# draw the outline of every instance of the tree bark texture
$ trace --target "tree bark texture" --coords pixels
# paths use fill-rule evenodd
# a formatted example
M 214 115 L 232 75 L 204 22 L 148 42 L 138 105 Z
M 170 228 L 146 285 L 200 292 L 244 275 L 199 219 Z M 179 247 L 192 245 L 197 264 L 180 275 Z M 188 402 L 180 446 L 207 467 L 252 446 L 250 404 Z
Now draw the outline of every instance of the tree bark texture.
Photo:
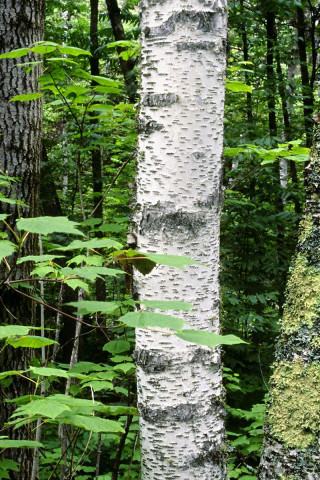
M 319 341 L 320 327 L 320 253 L 320 130 L 318 125 L 316 130 L 313 150 L 308 168 L 306 181 L 307 197 L 304 217 L 301 223 L 297 252 L 292 267 L 288 283 L 280 336 L 276 350 L 276 356 L 271 383 L 271 396 L 259 480 L 281 480 L 285 479 L 296 480 L 320 480 L 320 474 L 320 405 L 319 401 L 320 393 L 320 345 Z
M 144 0 L 140 3 L 142 24 L 141 95 L 139 150 L 136 211 L 134 220 L 139 250 L 164 254 L 186 255 L 205 264 L 189 266 L 183 271 L 167 267 L 158 267 L 147 277 L 137 274 L 136 283 L 140 299 L 181 300 L 194 304 L 193 310 L 182 315 L 192 329 L 219 332 L 219 231 L 222 197 L 221 192 L 223 124 L 227 2 L 223 0 Z M 142 456 L 142 480 L 217 480 L 226 478 L 224 459 L 223 393 L 221 383 L 221 366 L 219 349 L 214 350 L 182 341 L 175 336 L 138 329 L 135 355 L 137 364 Z
M 22 217 L 31 217 L 37 215 L 41 156 L 42 152 L 41 134 L 42 122 L 42 99 L 25 102 L 7 102 L 15 95 L 34 92 L 38 89 L 37 79 L 41 68 L 36 66 L 30 73 L 26 74 L 21 67 L 16 67 L 17 63 L 35 60 L 35 56 L 13 59 L 0 59 L 0 169 L 10 176 L 19 178 L 19 182 L 14 184 L 14 195 L 10 188 L 2 188 L 1 192 L 11 198 L 15 197 L 27 204 L 29 208 L 18 206 Z M 43 38 L 44 0 L 2 0 L 0 12 L 0 54 L 16 49 L 28 46 Z M 23 297 L 13 291 L 1 289 L 1 324 L 9 323 L 31 325 L 34 318 L 34 305 Z M 0 429 L 12 413 L 13 404 L 4 402 L 4 398 L 13 398 L 30 392 L 30 382 L 25 382 L 18 376 L 7 388 L 0 387 Z M 27 369 L 33 352 L 27 349 L 11 350 L 7 347 L 0 356 L 0 371 Z M 31 478 L 32 458 L 28 449 L 21 451 L 6 450 L 5 457 L 11 456 L 21 464 L 19 473 L 12 474 L 12 479 L 27 480 Z M 9 279 L 14 280 L 29 277 L 30 266 L 26 263 L 15 267 L 14 255 L 6 260 L 13 266 Z M 0 212 L 10 214 L 9 221 L 13 227 L 18 216 L 18 210 L 16 205 L 0 202 Z M 26 255 L 35 253 L 37 237 L 29 235 L 24 245 L 22 253 Z M 31 426 L 9 432 L 11 438 L 28 438 L 28 430 Z M 3 262 L 0 268 L 0 281 L 8 277 L 8 271 Z M 15 239 L 9 236 L 11 241 Z

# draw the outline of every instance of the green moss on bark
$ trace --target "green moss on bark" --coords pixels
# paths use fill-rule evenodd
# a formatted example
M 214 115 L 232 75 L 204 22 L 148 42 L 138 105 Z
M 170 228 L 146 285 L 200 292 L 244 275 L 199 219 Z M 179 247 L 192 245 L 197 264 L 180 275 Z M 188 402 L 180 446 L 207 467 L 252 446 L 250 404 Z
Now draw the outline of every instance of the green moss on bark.
M 320 272 L 316 267 L 309 265 L 305 256 L 302 253 L 298 254 L 293 266 L 290 278 L 288 282 L 287 289 L 288 293 L 283 315 L 282 326 L 283 333 L 288 334 L 296 332 L 305 325 L 311 328 L 314 320 L 316 319 L 319 313 L 320 297 Z
M 269 423 L 272 436 L 282 442 L 285 446 L 295 448 L 304 449 L 312 445 L 316 441 L 320 434 L 320 364 L 314 363 L 305 366 L 301 360 L 291 362 L 280 362 L 275 365 L 275 369 L 272 378 L 273 385 L 272 396 L 272 402 L 269 414 Z

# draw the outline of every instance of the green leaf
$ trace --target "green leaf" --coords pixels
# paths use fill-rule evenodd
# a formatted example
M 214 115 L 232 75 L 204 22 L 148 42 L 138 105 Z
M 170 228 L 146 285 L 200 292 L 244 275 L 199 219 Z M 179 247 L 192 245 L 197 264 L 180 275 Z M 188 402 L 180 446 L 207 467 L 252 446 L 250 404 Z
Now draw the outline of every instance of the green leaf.
M 196 330 L 184 330 L 176 334 L 176 336 L 186 341 L 206 346 L 213 348 L 218 345 L 232 345 L 244 343 L 248 343 L 233 335 L 228 335 L 224 336 L 216 334 L 211 332 Z
M 9 377 L 7 376 L 11 376 L 20 375 L 18 374 L 25 372 L 22 370 L 20 371 L 11 371 L 1 372 L 0 375 L 0 380 Z
M 115 277 L 119 275 L 123 275 L 126 273 L 121 270 L 104 267 L 94 266 L 87 266 L 80 268 L 75 268 L 65 267 L 60 270 L 66 276 L 77 276 L 82 277 L 90 281 L 94 281 L 99 276 L 110 276 Z
M 87 283 L 80 279 L 68 279 L 70 280 L 65 280 L 64 283 L 74 290 L 75 290 L 78 288 L 82 288 L 85 292 L 89 294 L 89 287 Z
M 42 262 L 52 261 L 58 258 L 65 258 L 65 256 L 63 255 L 51 255 L 47 254 L 49 255 L 31 255 L 19 258 L 17 261 L 17 264 L 20 264 L 24 262 L 30 261 L 34 261 L 35 263 Z
M 234 92 L 248 92 L 252 93 L 253 89 L 253 87 L 245 84 L 244 82 L 233 80 L 227 80 L 226 83 L 226 89 L 227 89 Z
M 56 50 L 56 46 L 44 45 L 37 45 L 39 46 L 32 47 L 31 50 L 32 51 L 39 54 L 45 54 L 50 53 Z
M 77 229 L 78 223 L 70 220 L 66 217 L 55 217 L 45 216 L 43 217 L 27 218 L 23 218 L 17 221 L 17 226 L 19 230 L 23 230 L 38 234 L 47 235 L 53 233 L 61 233 L 78 235 L 85 236 L 81 231 Z
M 178 301 L 170 301 L 150 300 L 141 300 L 134 302 L 137 304 L 141 304 L 149 308 L 151 308 L 163 310 L 172 310 L 189 311 L 192 309 L 192 305 L 190 303 Z
M 131 312 L 126 314 L 117 320 L 121 322 L 130 327 L 139 328 L 155 327 L 162 328 L 171 329 L 179 331 L 187 323 L 182 319 L 171 316 L 163 314 L 156 313 L 143 311 L 144 312 Z
M 124 430 L 118 422 L 110 420 L 99 418 L 101 417 L 92 416 L 72 415 L 72 423 L 77 426 L 86 430 L 91 431 L 97 433 L 124 433 Z
M 11 242 L 7 240 L 0 240 L 0 261 L 2 261 L 2 259 L 13 254 L 14 253 L 16 249 L 16 245 Z
M 55 376 L 58 377 L 69 378 L 69 373 L 66 371 L 61 369 L 44 367 L 30 367 L 30 371 L 37 375 L 45 377 Z
M 89 51 L 81 49 L 76 47 L 64 46 L 59 46 L 58 48 L 61 53 L 63 54 L 75 56 L 83 55 L 92 56 L 92 55 Z
M 115 365 L 114 370 L 126 374 L 124 375 L 129 375 L 133 373 L 134 373 L 136 368 L 134 364 L 130 363 L 125 363 L 123 364 Z
M 0 221 L 6 220 L 5 219 L 9 216 L 10 216 L 10 214 L 0 214 Z
M 17 95 L 10 99 L 9 102 L 18 101 L 22 102 L 27 101 L 35 100 L 41 98 L 43 95 L 43 93 L 39 93 L 37 92 L 35 93 L 23 94 Z
M 103 390 L 113 390 L 114 388 L 113 384 L 111 383 L 112 382 L 100 380 L 102 381 L 97 380 L 93 380 L 85 383 L 82 386 L 82 388 L 84 388 L 88 387 L 93 389 L 95 393 Z
M 93 80 L 100 85 L 104 86 L 113 87 L 117 89 L 119 86 L 123 86 L 123 84 L 122 83 L 105 77 L 97 76 L 91 76 L 92 81 Z
M 19 48 L 21 49 L 14 50 L 10 52 L 5 53 L 0 55 L 0 59 L 7 58 L 15 58 L 23 56 L 29 53 L 31 49 L 27 48 Z
M 54 419 L 60 415 L 64 412 L 72 410 L 65 404 L 59 402 L 55 399 L 49 398 L 38 399 L 31 402 L 25 405 L 18 407 L 12 416 L 12 417 L 23 416 L 43 416 L 52 419 Z
M 77 249 L 93 249 L 108 248 L 118 249 L 118 250 L 123 247 L 122 246 L 119 242 L 109 239 L 91 239 L 93 240 L 84 241 L 76 240 L 72 242 L 67 246 L 65 247 L 60 247 L 56 249 L 58 250 L 65 251 Z
M 26 335 L 34 328 L 31 326 L 13 325 L 10 325 L 6 326 L 0 326 L 0 340 L 7 337 L 14 336 L 19 336 Z
M 106 351 L 114 355 L 125 352 L 129 351 L 131 347 L 131 343 L 126 340 L 118 339 L 117 340 L 113 340 L 109 342 L 103 346 L 103 351 Z
M 30 448 L 36 448 L 34 447 L 44 448 L 44 445 L 41 443 L 36 441 L 24 440 L 18 440 L 0 439 L 0 448 L 21 448 L 25 447 Z
M 15 348 L 22 347 L 35 348 L 39 348 L 57 343 L 53 340 L 44 337 L 36 336 L 24 336 L 17 339 L 7 340 L 9 341 L 6 342 Z
M 93 301 L 89 301 L 83 300 L 84 301 L 72 302 L 66 304 L 74 307 L 78 309 L 77 313 L 81 315 L 93 314 L 99 312 L 103 314 L 111 314 L 115 312 L 120 307 L 116 303 L 110 302 Z
M 186 256 L 172 255 L 161 254 L 147 253 L 142 254 L 144 255 L 149 259 L 158 264 L 177 268 L 183 270 L 186 265 L 204 265 L 199 262 L 195 261 L 190 258 Z

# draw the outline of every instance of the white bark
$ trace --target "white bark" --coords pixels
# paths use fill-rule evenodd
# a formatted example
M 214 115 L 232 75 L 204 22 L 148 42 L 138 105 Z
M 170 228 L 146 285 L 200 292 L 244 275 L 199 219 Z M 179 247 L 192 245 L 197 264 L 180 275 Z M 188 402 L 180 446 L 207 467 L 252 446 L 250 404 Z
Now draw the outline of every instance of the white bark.
M 226 19 L 226 0 L 142 0 L 141 5 L 142 20 L 141 101 L 138 175 L 137 182 L 137 207 L 135 223 L 139 251 L 185 255 L 202 262 L 207 266 L 189 266 L 183 271 L 160 266 L 147 277 L 137 276 L 136 285 L 141 299 L 184 300 L 193 304 L 195 309 L 182 315 L 192 328 L 219 332 L 219 230 L 221 199 L 221 156 L 222 150 L 225 67 Z M 208 480 L 225 478 L 224 455 L 223 396 L 221 384 L 221 368 L 219 351 L 184 342 L 176 337 L 143 330 L 138 330 L 136 351 L 142 452 L 142 480 Z

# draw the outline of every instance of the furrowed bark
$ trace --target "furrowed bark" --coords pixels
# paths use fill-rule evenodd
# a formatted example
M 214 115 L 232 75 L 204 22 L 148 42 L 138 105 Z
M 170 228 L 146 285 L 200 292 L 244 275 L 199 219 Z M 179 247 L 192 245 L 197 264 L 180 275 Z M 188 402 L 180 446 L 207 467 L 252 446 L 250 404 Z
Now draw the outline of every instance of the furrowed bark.
M 291 270 L 291 274 L 287 286 L 286 299 L 278 344 L 276 348 L 276 356 L 271 383 L 270 402 L 259 480 L 281 480 L 285 479 L 296 480 L 320 480 L 320 449 L 319 445 L 320 429 L 320 406 L 319 402 L 320 390 L 320 345 L 319 341 L 320 327 L 320 254 L 320 130 L 317 126 L 311 160 L 307 169 L 306 185 L 307 197 L 304 217 L 300 225 L 300 232 L 297 251 Z
M 0 168 L 10 176 L 20 178 L 19 182 L 13 184 L 14 196 L 12 189 L 2 189 L 2 193 L 11 198 L 16 198 L 26 203 L 28 207 L 19 206 L 21 217 L 32 217 L 37 215 L 41 152 L 42 104 L 41 99 L 25 102 L 8 102 L 14 95 L 36 92 L 38 88 L 37 79 L 40 73 L 40 67 L 36 67 L 27 75 L 21 67 L 16 66 L 22 59 L 0 59 Z M 29 46 L 43 38 L 44 0 L 2 0 L 0 12 L 0 54 L 16 49 Z M 2 288 L 1 295 L 1 325 L 6 323 L 32 325 L 34 321 L 35 307 L 29 300 L 10 290 Z M 14 404 L 4 402 L 4 398 L 13 398 L 30 393 L 30 382 L 24 381 L 19 377 L 13 377 L 11 385 L 6 388 L 0 386 L 0 429 L 9 418 L 14 408 Z M 7 348 L 0 355 L 0 371 L 27 369 L 33 352 L 28 349 L 15 350 Z M 20 451 L 10 449 L 1 454 L 1 457 L 12 458 L 20 463 L 20 472 L 11 473 L 11 479 L 27 480 L 31 479 L 32 459 L 32 452 L 27 449 Z M 10 274 L 11 281 L 29 277 L 30 264 L 24 263 L 16 268 L 12 268 Z M 0 206 L 0 212 L 10 214 L 9 223 L 14 227 L 18 214 L 18 206 L 2 202 Z M 36 253 L 37 245 L 36 236 L 29 235 L 24 245 L 22 253 L 27 256 Z M 12 439 L 31 438 L 31 424 L 9 433 Z M 5 280 L 9 274 L 4 262 L 0 267 L 0 281 Z M 14 267 L 15 260 L 14 255 L 6 259 Z M 34 56 L 30 57 L 26 61 L 35 60 Z M 14 237 L 9 235 L 10 240 L 14 241 Z
M 194 304 L 193 310 L 182 315 L 192 328 L 219 332 L 219 231 L 222 197 L 221 193 L 223 122 L 227 2 L 223 0 L 143 0 L 141 4 L 142 54 L 141 105 L 139 125 L 140 130 L 135 223 L 138 250 L 166 254 L 186 255 L 205 264 L 186 267 L 184 271 L 159 266 L 147 277 L 137 274 L 136 287 L 141 299 L 183 300 Z M 137 365 L 142 457 L 142 480 L 209 480 L 226 478 L 224 455 L 225 444 L 223 419 L 224 415 L 220 352 L 183 341 L 174 336 L 138 329 L 135 354 Z

